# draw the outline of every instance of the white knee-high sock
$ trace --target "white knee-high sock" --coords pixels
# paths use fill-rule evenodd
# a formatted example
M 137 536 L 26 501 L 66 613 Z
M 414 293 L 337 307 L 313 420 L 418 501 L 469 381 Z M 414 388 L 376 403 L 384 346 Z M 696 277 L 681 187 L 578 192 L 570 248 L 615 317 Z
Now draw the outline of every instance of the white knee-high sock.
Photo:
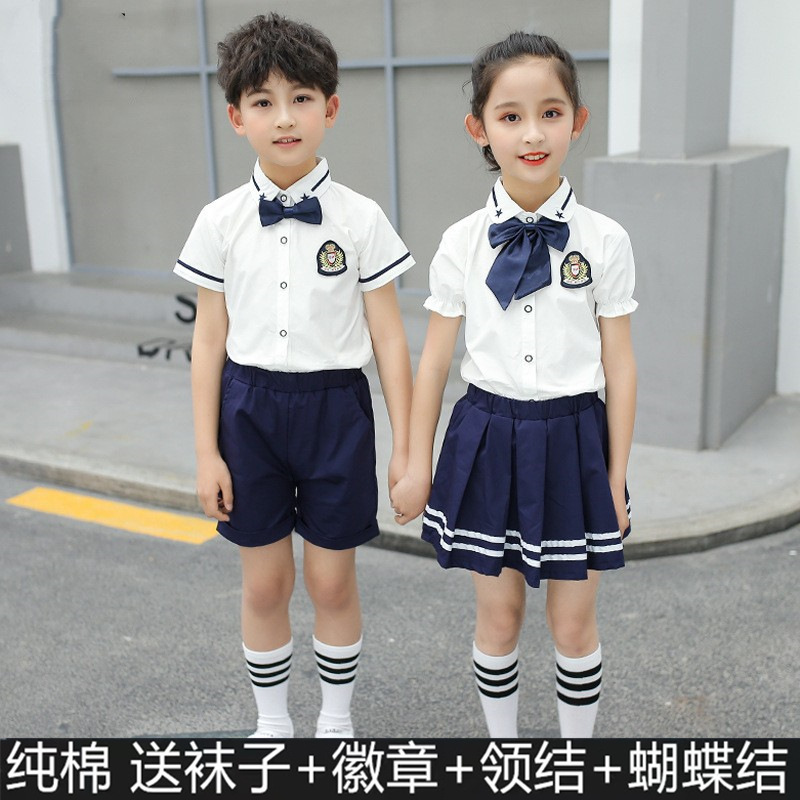
M 518 646 L 509 654 L 501 656 L 490 656 L 479 650 L 473 641 L 473 668 L 480 699 L 490 738 L 518 738 L 517 725 L 518 703 Z
M 354 736 L 350 708 L 362 645 L 362 637 L 355 644 L 344 646 L 335 646 L 326 644 L 312 636 L 314 651 L 320 682 L 322 699 L 316 734 L 317 738 L 351 738 Z
M 288 689 L 293 649 L 293 639 L 285 645 L 272 651 L 261 652 L 249 650 L 243 643 L 243 648 L 258 712 L 257 730 L 250 736 L 254 738 L 293 738 L 293 725 L 288 712 Z
M 568 658 L 555 650 L 557 705 L 561 738 L 592 738 L 597 713 L 601 688 L 602 670 L 601 648 L 599 644 L 597 648 L 592 654 L 577 658 Z

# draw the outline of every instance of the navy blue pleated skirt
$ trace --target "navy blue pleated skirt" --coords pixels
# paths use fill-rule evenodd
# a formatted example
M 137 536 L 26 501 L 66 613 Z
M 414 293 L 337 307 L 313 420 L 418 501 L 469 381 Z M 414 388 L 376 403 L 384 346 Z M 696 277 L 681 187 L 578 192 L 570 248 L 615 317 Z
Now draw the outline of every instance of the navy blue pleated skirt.
M 620 532 L 609 484 L 607 468 L 608 438 L 605 405 L 595 392 L 541 401 L 522 401 L 498 396 L 469 384 L 467 392 L 454 406 L 438 459 L 429 501 L 423 515 L 422 538 L 434 546 L 439 564 L 445 568 L 459 567 L 487 575 L 498 575 L 505 566 L 521 571 L 528 585 L 536 587 L 545 579 L 586 580 L 588 570 L 610 570 L 624 566 L 622 539 L 631 531 Z

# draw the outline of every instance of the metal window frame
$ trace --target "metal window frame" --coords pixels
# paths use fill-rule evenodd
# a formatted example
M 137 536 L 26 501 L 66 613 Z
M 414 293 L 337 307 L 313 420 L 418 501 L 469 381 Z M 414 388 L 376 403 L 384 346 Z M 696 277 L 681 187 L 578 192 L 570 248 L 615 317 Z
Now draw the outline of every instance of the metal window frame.
M 389 207 L 387 215 L 393 226 L 399 231 L 401 225 L 399 204 L 396 79 L 395 70 L 409 68 L 470 65 L 473 59 L 471 55 L 454 55 L 419 57 L 400 57 L 395 54 L 394 0 L 383 0 L 384 57 L 341 61 L 339 65 L 341 71 L 383 69 L 386 98 L 387 160 L 389 188 Z M 145 68 L 117 68 L 112 70 L 113 77 L 120 78 L 198 76 L 201 82 L 205 152 L 209 201 L 218 197 L 218 177 L 211 105 L 211 76 L 216 75 L 216 64 L 209 64 L 206 21 L 206 0 L 195 0 L 197 24 L 198 52 L 198 63 L 194 65 Z M 609 50 L 586 50 L 571 52 L 575 62 L 598 61 L 609 61 Z

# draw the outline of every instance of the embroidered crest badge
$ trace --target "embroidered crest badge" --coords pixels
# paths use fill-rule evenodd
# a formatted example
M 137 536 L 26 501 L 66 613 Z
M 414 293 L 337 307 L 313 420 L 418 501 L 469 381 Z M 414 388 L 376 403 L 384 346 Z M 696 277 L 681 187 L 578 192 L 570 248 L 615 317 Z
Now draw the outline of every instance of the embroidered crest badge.
M 317 257 L 317 269 L 320 274 L 325 275 L 337 275 L 343 273 L 347 268 L 344 252 L 340 246 L 333 241 L 329 240 L 324 243 L 318 252 Z
M 561 266 L 561 285 L 567 288 L 580 288 L 588 285 L 592 282 L 591 267 L 589 263 L 579 251 L 573 251 L 566 256 Z

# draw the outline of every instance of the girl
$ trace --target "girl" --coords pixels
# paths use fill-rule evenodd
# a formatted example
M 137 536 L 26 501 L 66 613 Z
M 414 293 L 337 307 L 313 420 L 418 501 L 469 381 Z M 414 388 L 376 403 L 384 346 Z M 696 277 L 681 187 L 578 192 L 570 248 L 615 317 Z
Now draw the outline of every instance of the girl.
M 628 235 L 616 222 L 579 204 L 560 167 L 588 120 L 588 111 L 580 102 L 576 68 L 570 55 L 549 37 L 517 32 L 481 52 L 472 64 L 472 101 L 465 127 L 499 177 L 484 207 L 446 229 L 430 267 L 429 326 L 413 392 L 408 470 L 390 494 L 397 521 L 403 525 L 423 513 L 422 538 L 434 546 L 440 566 L 470 569 L 477 599 L 472 665 L 491 738 L 517 738 L 518 642 L 524 615 L 527 588 L 547 579 L 546 618 L 555 646 L 557 708 L 562 738 L 592 736 L 603 674 L 595 608 L 600 571 L 624 565 L 622 539 L 630 532 L 626 475 L 634 424 L 636 372 L 628 315 L 634 310 L 634 264 Z M 454 407 L 431 482 L 433 442 L 447 376 L 462 317 L 465 322 L 466 353 L 460 370 L 468 390 Z

